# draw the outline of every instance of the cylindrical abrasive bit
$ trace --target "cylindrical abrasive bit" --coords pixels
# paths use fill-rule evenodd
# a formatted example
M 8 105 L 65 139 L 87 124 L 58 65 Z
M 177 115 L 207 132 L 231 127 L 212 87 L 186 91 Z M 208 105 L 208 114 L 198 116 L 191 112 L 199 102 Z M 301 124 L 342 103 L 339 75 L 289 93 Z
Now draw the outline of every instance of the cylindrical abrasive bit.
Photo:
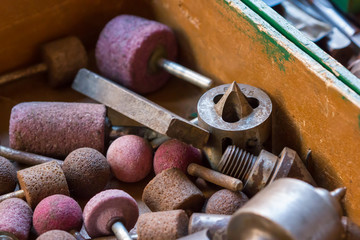
M 7 159 L 3 157 L 0 156 L 0 195 L 3 194 L 13 191 L 15 189 L 17 180 L 16 176 L 16 172 L 15 168 L 11 162 Z
M 50 162 L 42 164 L 21 170 L 17 172 L 17 176 L 19 181 L 20 187 L 24 192 L 26 199 L 31 208 L 35 208 L 38 203 L 43 199 L 51 195 L 57 194 L 61 194 L 69 196 L 69 191 L 65 176 L 60 165 L 55 161 Z
M 76 238 L 74 236 L 67 232 L 62 230 L 52 230 L 45 233 L 44 233 L 37 238 L 35 239 L 38 240 L 45 240 L 54 239 L 69 240 L 76 240 Z
M 180 209 L 197 211 L 200 210 L 204 201 L 204 197 L 202 193 L 187 177 L 183 172 L 176 168 L 172 168 L 163 171 L 152 179 L 145 188 L 143 192 L 142 199 L 145 204 L 153 211 L 162 211 Z
M 97 65 L 101 73 L 106 77 L 119 82 L 126 87 L 139 93 L 148 93 L 156 90 L 166 83 L 169 77 L 168 73 L 164 71 L 157 71 L 157 66 L 150 66 L 149 62 L 152 55 L 156 52 L 161 53 L 171 60 L 175 59 L 177 52 L 177 45 L 175 37 L 171 29 L 165 25 L 158 22 L 147 20 L 136 16 L 122 15 L 110 20 L 102 31 L 99 37 L 96 48 L 96 55 Z
M 118 225 L 121 222 L 128 232 L 133 228 L 137 220 L 139 215 L 139 211 L 138 206 L 135 200 L 130 195 L 125 192 L 121 190 L 111 189 L 99 193 L 89 200 L 89 202 L 85 205 L 83 213 L 84 223 L 85 228 L 90 237 L 96 237 L 100 236 L 109 235 L 114 231 L 114 225 Z
M 11 148 L 43 155 L 57 157 L 64 157 L 72 151 L 78 148 L 85 147 L 90 147 L 104 153 L 104 145 L 106 120 L 106 110 L 105 106 L 100 104 L 80 103 L 48 102 L 25 102 L 14 106 L 11 113 L 9 131 L 9 140 Z
M 241 207 L 249 200 L 248 198 L 244 193 L 240 192 L 234 192 L 226 189 L 222 189 L 213 194 L 209 199 L 206 205 L 206 213 L 211 214 L 220 214 L 231 215 L 237 210 Z
M 176 239 L 187 235 L 187 229 L 189 220 L 187 215 L 184 210 L 174 210 L 170 211 L 166 211 L 146 213 L 142 214 L 139 218 L 137 224 L 137 231 L 139 239 L 146 240 L 157 240 L 168 239 L 166 240 Z
M 29 206 L 26 202 L 20 199 L 16 198 L 12 198 L 4 201 L 0 203 L 0 231 L 9 232 L 13 234 L 20 240 L 27 240 L 31 226 L 32 215 L 32 211 Z
M 51 196 L 44 198 L 36 207 L 34 211 L 33 218 L 33 225 L 37 233 L 40 235 L 48 231 L 57 229 L 58 230 L 70 231 L 71 230 L 80 230 L 82 223 L 82 212 L 81 208 L 77 202 L 73 199 L 67 196 L 59 194 L 56 194 Z
M 84 198 L 93 196 L 104 189 L 110 177 L 110 167 L 108 163 L 106 158 L 98 151 L 94 149 L 90 148 L 80 148 L 73 151 L 66 157 L 62 166 L 69 188 L 72 194 L 76 195 L 78 197 L 82 197 Z

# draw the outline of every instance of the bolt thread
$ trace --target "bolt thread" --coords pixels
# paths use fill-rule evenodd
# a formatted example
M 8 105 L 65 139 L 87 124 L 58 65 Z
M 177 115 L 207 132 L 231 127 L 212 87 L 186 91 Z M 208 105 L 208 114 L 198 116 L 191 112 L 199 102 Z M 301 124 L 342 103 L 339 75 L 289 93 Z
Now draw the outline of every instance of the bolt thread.
M 225 151 L 217 167 L 220 172 L 222 173 L 239 179 L 246 183 L 250 172 L 254 165 L 257 159 L 257 157 L 244 150 L 239 148 L 234 145 L 229 145 Z

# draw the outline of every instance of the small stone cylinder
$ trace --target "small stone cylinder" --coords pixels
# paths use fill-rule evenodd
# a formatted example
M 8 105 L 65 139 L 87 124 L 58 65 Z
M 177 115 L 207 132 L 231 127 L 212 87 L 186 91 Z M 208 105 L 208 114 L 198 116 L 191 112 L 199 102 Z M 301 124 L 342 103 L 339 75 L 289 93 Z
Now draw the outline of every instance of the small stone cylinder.
M 74 236 L 67 232 L 62 230 L 53 230 L 49 231 L 40 235 L 36 240 L 47 240 L 51 239 L 72 240 L 76 240 L 76 238 Z
M 145 213 L 139 216 L 137 224 L 137 231 L 139 239 L 146 240 L 159 240 L 166 239 L 170 240 L 179 238 L 187 235 L 187 229 L 189 220 L 187 215 L 184 210 L 174 210 L 168 211 Z
M 52 162 L 45 163 L 21 170 L 17 172 L 17 176 L 19 181 L 20 187 L 24 192 L 27 201 L 31 208 L 35 208 L 38 203 L 43 199 L 51 195 L 57 194 L 70 195 L 68 187 L 64 173 L 60 165 L 55 161 L 50 161 Z
M 189 210 L 196 211 L 200 210 L 202 206 L 204 201 L 204 197 L 202 193 L 187 177 L 181 170 L 174 168 L 163 171 L 154 177 L 148 184 L 145 188 L 143 192 L 142 199 L 145 204 L 153 211 L 163 211 L 179 209 Z
M 16 172 L 15 168 L 11 162 L 7 159 L 3 157 L 0 156 L 0 195 L 13 191 L 15 189 L 17 180 L 16 176 Z

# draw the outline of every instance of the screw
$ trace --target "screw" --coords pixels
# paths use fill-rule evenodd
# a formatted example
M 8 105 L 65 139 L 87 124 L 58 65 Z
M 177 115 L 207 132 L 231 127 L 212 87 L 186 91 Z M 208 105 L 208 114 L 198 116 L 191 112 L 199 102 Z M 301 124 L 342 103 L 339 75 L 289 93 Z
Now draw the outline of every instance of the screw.
M 237 178 L 243 181 L 244 185 L 244 192 L 249 195 L 253 196 L 267 185 L 277 179 L 286 177 L 295 178 L 302 180 L 314 186 L 317 186 L 315 182 L 298 155 L 295 150 L 285 147 L 279 156 L 277 156 L 265 150 L 261 150 L 259 155 L 255 156 L 244 150 L 234 145 L 230 146 L 228 146 L 221 158 L 220 162 L 217 166 L 218 170 L 224 174 Z

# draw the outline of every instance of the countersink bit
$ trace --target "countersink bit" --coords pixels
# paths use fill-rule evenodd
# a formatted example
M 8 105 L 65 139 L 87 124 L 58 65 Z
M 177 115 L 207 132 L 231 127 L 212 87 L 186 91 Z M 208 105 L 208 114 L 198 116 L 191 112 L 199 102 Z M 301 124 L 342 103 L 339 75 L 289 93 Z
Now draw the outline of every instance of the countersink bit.
M 198 125 L 210 132 L 209 140 L 204 150 L 212 168 L 216 169 L 219 161 L 226 148 L 230 145 L 235 145 L 247 150 L 254 154 L 258 154 L 263 147 L 263 144 L 271 137 L 271 122 L 272 104 L 268 95 L 260 89 L 247 85 L 234 82 L 231 84 L 225 84 L 211 89 L 204 94 L 200 99 L 197 106 L 198 116 Z
M 217 167 L 219 171 L 227 175 L 240 179 L 244 184 L 244 192 L 250 196 L 252 196 L 276 179 L 287 177 L 299 179 L 304 181 L 314 186 L 317 186 L 315 182 L 297 153 L 292 149 L 285 147 L 279 156 L 277 156 L 263 149 L 257 157 L 236 146 L 232 145 L 233 146 L 228 146 L 221 159 Z

